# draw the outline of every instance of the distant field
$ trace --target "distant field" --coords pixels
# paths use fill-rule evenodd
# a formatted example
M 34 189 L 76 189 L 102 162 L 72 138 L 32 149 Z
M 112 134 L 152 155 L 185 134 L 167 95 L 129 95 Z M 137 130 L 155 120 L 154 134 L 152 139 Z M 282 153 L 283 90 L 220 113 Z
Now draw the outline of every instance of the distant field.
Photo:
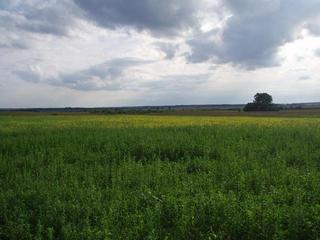
M 320 118 L 315 114 L 310 117 L 291 115 L 273 117 L 263 116 L 150 116 L 146 115 L 100 115 L 86 114 L 53 116 L 37 114 L 12 114 L 0 116 L 0 239 L 194 239 L 320 239 Z
M 278 117 L 312 117 L 310 116 L 320 117 L 320 108 L 290 109 L 278 111 L 264 112 L 244 112 L 240 109 L 214 109 L 192 108 L 183 108 L 167 110 L 167 109 L 134 109 L 120 109 L 111 111 L 86 109 L 77 111 L 45 110 L 35 110 L 13 111 L 15 110 L 8 111 L 0 110 L 0 116 L 24 116 L 37 115 L 41 116 L 46 115 L 54 115 L 52 116 L 61 115 L 103 115 L 144 115 L 167 116 L 255 116 Z
M 183 116 L 264 116 L 287 117 L 310 116 L 315 116 L 320 117 L 320 109 L 295 109 L 285 110 L 270 112 L 245 112 L 237 110 L 213 110 L 207 109 L 209 110 L 189 109 L 183 109 L 179 110 L 165 111 L 161 112 L 152 114 L 155 115 L 160 115 Z

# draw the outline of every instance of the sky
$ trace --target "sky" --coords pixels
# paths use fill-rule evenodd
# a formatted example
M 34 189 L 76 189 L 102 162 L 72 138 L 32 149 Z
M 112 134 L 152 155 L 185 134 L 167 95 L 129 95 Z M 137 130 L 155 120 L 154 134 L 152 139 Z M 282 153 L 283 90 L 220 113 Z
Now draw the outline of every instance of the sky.
M 276 103 L 309 102 L 320 102 L 320 0 L 68 0 L 0 0 L 0 108 L 57 107 L 104 107 L 117 106 L 244 103 L 252 101 L 253 95 L 258 92 L 266 92 L 272 95 Z

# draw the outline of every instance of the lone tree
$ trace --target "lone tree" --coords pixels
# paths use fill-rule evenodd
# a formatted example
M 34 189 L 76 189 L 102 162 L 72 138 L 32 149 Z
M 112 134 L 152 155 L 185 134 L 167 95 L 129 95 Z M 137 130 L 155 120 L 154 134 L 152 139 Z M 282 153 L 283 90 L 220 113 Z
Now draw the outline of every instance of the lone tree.
M 258 93 L 256 94 L 255 94 L 253 103 L 260 105 L 270 105 L 273 103 L 273 99 L 272 96 L 266 93 Z
M 254 101 L 251 103 L 246 104 L 245 108 L 244 106 L 244 111 L 275 111 L 279 110 L 273 102 L 273 100 L 272 96 L 267 93 L 256 93 L 254 97 Z

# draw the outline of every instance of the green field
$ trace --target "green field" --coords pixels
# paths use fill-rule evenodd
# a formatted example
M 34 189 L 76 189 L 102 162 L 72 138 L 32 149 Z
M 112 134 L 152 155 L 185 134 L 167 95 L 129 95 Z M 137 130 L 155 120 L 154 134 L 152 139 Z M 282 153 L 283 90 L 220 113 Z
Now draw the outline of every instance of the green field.
M 320 118 L 316 117 L 200 117 L 174 116 L 97 116 L 93 115 L 63 116 L 11 116 L 1 115 L 0 123 L 0 239 L 90 239 L 94 240 L 105 239 L 320 239 Z

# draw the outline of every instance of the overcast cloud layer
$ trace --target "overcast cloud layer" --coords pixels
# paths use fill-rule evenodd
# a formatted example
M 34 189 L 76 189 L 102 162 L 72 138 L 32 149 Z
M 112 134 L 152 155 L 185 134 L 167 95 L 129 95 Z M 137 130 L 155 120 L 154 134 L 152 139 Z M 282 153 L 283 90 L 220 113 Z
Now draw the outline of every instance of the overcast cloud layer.
M 278 102 L 320 101 L 319 53 L 320 45 L 320 0 L 222 0 L 218 1 L 200 0 L 60 0 L 5 0 L 0 2 L 0 107 L 40 107 L 147 105 L 209 103 L 243 103 L 251 100 L 253 94 L 260 91 L 269 91 Z

